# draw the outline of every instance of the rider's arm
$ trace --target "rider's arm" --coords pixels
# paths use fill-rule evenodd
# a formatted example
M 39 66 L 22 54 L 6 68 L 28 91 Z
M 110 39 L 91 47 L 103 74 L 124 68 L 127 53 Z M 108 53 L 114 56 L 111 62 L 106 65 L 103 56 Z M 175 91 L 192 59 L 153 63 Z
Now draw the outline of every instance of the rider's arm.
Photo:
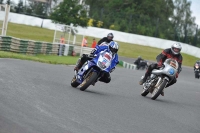
M 118 54 L 115 54 L 115 56 L 112 61 L 111 66 L 111 71 L 113 68 L 114 70 L 116 66 L 119 62 L 118 58 Z
M 158 65 L 160 65 L 161 66 L 166 59 L 167 57 L 168 49 L 166 49 L 161 52 L 163 53 L 161 53 L 156 57 Z
M 100 46 L 98 44 L 95 48 L 95 49 L 92 50 L 90 54 L 94 55 L 102 51 L 103 51 L 109 47 L 107 46 Z
M 182 56 L 180 55 L 177 61 L 179 65 L 178 72 L 179 74 L 181 72 L 182 68 Z
M 97 45 L 100 45 L 101 43 L 106 41 L 107 39 L 107 37 L 106 37 L 102 38 L 102 39 L 98 41 Z

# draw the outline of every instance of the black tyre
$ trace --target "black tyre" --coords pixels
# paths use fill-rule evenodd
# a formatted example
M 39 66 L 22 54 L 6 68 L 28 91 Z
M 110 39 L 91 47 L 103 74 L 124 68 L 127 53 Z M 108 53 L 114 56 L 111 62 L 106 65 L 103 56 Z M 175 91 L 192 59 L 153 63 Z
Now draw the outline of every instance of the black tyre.
M 76 88 L 80 83 L 79 84 L 76 80 L 76 77 L 74 76 L 71 82 L 71 86 Z
M 199 79 L 199 72 L 197 70 L 195 73 L 195 78 Z
M 94 81 L 95 83 L 95 81 L 98 77 L 98 76 L 97 72 L 90 72 L 88 75 L 80 85 L 78 86 L 81 91 L 83 91 L 87 89 Z
M 152 95 L 151 99 L 154 100 L 159 96 L 165 87 L 168 81 L 166 80 L 164 80 L 159 86 L 157 89 L 156 87 L 152 93 Z
M 149 92 L 148 90 L 144 90 L 144 88 L 141 94 L 142 96 L 146 96 Z

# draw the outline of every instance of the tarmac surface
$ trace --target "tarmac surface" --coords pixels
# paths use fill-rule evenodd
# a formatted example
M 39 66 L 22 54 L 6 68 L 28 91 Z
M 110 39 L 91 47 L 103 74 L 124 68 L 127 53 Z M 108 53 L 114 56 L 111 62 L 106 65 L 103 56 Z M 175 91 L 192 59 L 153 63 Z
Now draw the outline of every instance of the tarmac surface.
M 73 76 L 73 66 L 57 65 L 53 65 L 29 61 L 10 59 L 0 59 L 0 133 L 200 133 L 200 79 L 195 79 L 193 69 L 184 67 L 179 77 L 178 82 L 174 85 L 165 89 L 165 97 L 160 96 L 155 100 L 150 100 L 150 94 L 145 97 L 140 96 L 142 89 L 138 82 L 145 71 L 139 70 L 130 70 L 122 68 L 117 68 L 112 74 L 111 72 L 112 81 L 108 84 L 97 82 L 95 86 L 91 86 L 84 92 L 71 87 L 70 83 Z

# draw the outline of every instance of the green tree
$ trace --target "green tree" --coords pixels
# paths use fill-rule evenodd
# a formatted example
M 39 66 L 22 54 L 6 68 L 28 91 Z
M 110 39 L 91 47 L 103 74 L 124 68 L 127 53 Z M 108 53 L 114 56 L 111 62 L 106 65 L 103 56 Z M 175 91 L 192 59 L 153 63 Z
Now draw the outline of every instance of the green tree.
M 9 0 L 7 0 L 6 4 L 10 5 L 11 1 Z
M 45 2 L 41 2 L 32 0 L 28 0 L 28 6 L 25 7 L 25 13 L 29 15 L 38 17 L 42 18 L 46 18 L 47 16 L 47 3 Z
M 64 1 L 59 4 L 59 5 L 54 8 L 52 14 L 51 12 L 50 17 L 53 21 L 54 22 L 69 25 L 71 23 L 72 23 L 76 26 L 80 26 L 85 27 L 87 26 L 87 23 L 89 19 L 87 18 L 87 14 L 86 10 L 83 5 L 80 5 L 78 0 L 64 0 Z
M 3 4 L 3 1 L 5 0 L 0 0 L 0 4 Z
M 23 6 L 23 2 L 24 1 L 20 0 L 17 6 L 15 7 L 16 13 L 20 13 L 23 12 L 24 7 Z
M 174 28 L 176 28 L 179 33 L 181 37 L 183 42 L 188 43 L 188 35 L 190 35 L 190 36 L 195 33 L 195 17 L 192 17 L 191 15 L 192 13 L 190 9 L 191 3 L 191 1 L 183 0 L 175 0 L 174 3 L 175 8 L 174 12 L 174 16 L 172 17 L 172 21 Z
M 103 23 L 103 28 L 108 28 L 125 32 L 144 35 L 173 40 L 181 41 L 186 43 L 190 43 L 192 42 L 197 44 L 199 38 L 196 34 L 196 26 L 194 21 L 195 17 L 192 16 L 190 7 L 192 2 L 189 0 L 94 0 L 86 0 L 86 4 L 90 5 L 89 17 L 96 20 L 101 20 Z

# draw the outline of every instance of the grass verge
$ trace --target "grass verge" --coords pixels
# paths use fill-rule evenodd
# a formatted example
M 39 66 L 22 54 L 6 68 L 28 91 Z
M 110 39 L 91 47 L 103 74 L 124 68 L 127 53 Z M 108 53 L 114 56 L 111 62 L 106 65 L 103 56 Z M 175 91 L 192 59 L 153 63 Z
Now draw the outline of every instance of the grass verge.
M 37 56 L 31 55 L 27 55 L 15 53 L 10 52 L 0 51 L 0 58 L 11 58 L 25 60 L 35 61 L 38 62 L 52 64 L 56 64 L 71 65 L 75 65 L 79 57 L 68 56 L 64 56 L 50 55 L 35 55 Z M 117 67 L 122 67 L 121 65 L 117 65 Z
M 23 39 L 27 39 L 40 41 L 51 42 L 53 41 L 54 30 L 51 30 L 43 28 L 32 26 L 18 24 L 10 23 L 9 22 L 8 27 L 7 35 Z M 133 44 L 121 42 L 119 42 L 120 46 L 119 52 L 118 52 L 120 57 L 121 56 L 132 58 L 136 58 L 140 55 L 143 58 L 147 60 L 150 60 L 154 61 L 157 59 L 155 59 L 158 54 L 162 52 L 162 49 L 160 49 L 152 47 L 144 46 Z M 40 55 L 35 57 L 39 58 L 37 59 L 39 60 L 43 60 L 51 62 L 58 62 L 63 63 L 62 58 L 68 59 L 67 58 L 69 57 L 64 57 L 58 58 L 54 56 L 44 56 Z M 193 65 L 198 58 L 196 57 L 185 54 L 181 54 L 183 55 L 183 65 L 188 66 L 193 66 Z M 88 37 L 88 46 L 90 47 L 92 43 L 92 39 L 95 37 Z M 97 42 L 99 39 L 100 38 L 96 38 Z M 81 37 L 78 38 L 81 39 Z M 26 57 L 29 58 L 31 57 Z
M 0 51 L 0 58 L 11 58 L 24 60 L 28 60 L 40 62 L 44 63 L 55 64 L 73 65 L 76 63 L 79 57 L 65 56 L 49 55 L 35 55 L 37 56 L 32 55 L 28 55 L 20 54 L 9 52 Z

